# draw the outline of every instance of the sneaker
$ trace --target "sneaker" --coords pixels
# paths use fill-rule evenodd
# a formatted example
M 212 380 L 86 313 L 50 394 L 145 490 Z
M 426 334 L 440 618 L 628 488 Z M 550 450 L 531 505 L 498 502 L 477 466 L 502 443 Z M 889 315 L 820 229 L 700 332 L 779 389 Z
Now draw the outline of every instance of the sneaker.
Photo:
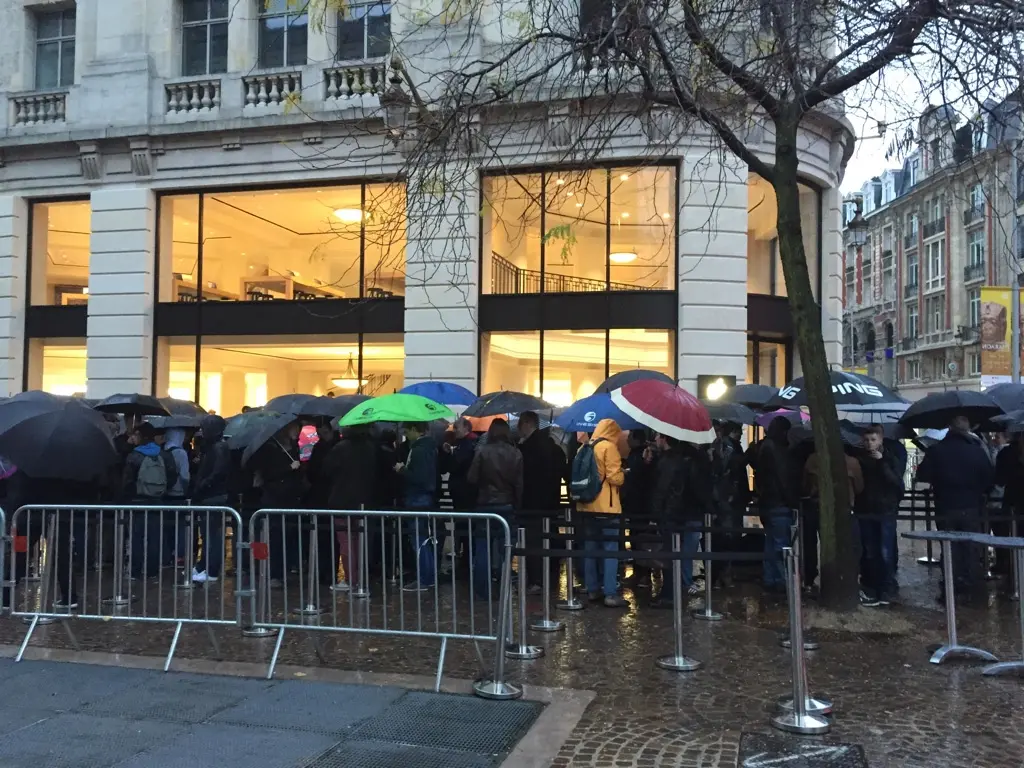
M 603 601 L 603 604 L 607 607 L 614 608 L 629 607 L 630 603 L 622 597 L 617 595 L 612 596 L 606 596 Z
M 211 575 L 207 575 L 207 582 L 210 583 L 216 583 L 219 581 L 219 577 Z
M 541 595 L 544 589 L 539 585 L 529 585 L 525 593 L 530 596 Z
M 599 602 L 603 600 L 604 596 L 603 592 L 599 591 L 588 592 L 588 600 L 591 602 Z
M 60 600 L 54 601 L 53 606 L 54 610 L 61 611 L 67 611 L 79 609 L 79 604 L 77 598 L 73 598 L 70 602 L 66 603 Z
M 877 607 L 881 604 L 878 598 L 869 595 L 862 591 L 859 593 L 860 604 L 865 607 Z
M 347 582 L 343 579 L 330 587 L 330 590 L 334 592 L 349 592 L 350 588 Z
M 402 588 L 404 592 L 417 593 L 426 592 L 432 590 L 434 585 L 428 585 L 422 584 L 418 581 L 406 585 Z
M 694 584 L 693 582 L 688 589 L 688 594 L 692 596 L 699 595 L 703 593 L 704 589 L 702 584 L 698 584 L 695 580 Z
M 199 571 L 193 568 L 192 573 L 192 581 L 196 583 L 204 583 L 210 580 L 215 581 L 215 579 L 210 579 L 206 571 Z

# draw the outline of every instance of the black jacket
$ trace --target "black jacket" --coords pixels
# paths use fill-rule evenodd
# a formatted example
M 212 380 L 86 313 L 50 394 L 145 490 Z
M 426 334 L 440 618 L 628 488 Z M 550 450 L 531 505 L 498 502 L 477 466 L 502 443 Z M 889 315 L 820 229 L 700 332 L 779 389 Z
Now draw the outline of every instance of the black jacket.
M 931 484 L 935 498 L 936 513 L 940 515 L 951 511 L 980 510 L 984 495 L 993 484 L 995 470 L 986 450 L 978 438 L 972 435 L 955 432 L 951 430 L 945 438 L 928 449 L 917 473 L 917 481 Z
M 449 473 L 448 484 L 455 510 L 470 510 L 476 503 L 476 487 L 468 481 L 467 476 L 474 457 L 476 446 L 476 439 L 470 435 L 453 441 L 451 453 L 443 451 L 439 454 L 439 465 L 441 473 Z
M 689 461 L 685 448 L 680 444 L 660 453 L 654 466 L 654 481 L 650 502 L 651 514 L 661 522 L 683 520 L 684 512 L 686 488 L 689 471 Z
M 546 431 L 538 429 L 519 444 L 519 450 L 522 455 L 522 498 L 521 509 L 528 511 L 546 511 L 559 509 L 561 501 L 561 483 L 566 474 L 566 456 Z
M 791 468 L 792 463 L 787 445 L 783 442 L 768 438 L 760 443 L 755 466 L 755 479 L 761 515 L 765 515 L 769 510 L 782 507 L 791 508 L 796 506 L 799 496 Z
M 478 490 L 478 504 L 482 506 L 510 506 L 521 510 L 524 483 L 523 474 L 523 457 L 514 445 L 504 442 L 482 444 L 478 449 L 468 472 L 468 480 L 475 484 Z
M 717 511 L 729 512 L 745 509 L 750 497 L 749 481 L 746 469 L 746 458 L 742 447 L 739 442 L 727 436 L 715 441 L 712 446 L 711 457 L 715 507 Z
M 419 509 L 435 506 L 438 486 L 438 445 L 430 435 L 423 435 L 411 444 L 402 474 L 404 485 L 404 494 L 406 506 Z
M 896 454 L 888 450 L 883 450 L 881 459 L 875 459 L 864 453 L 858 456 L 862 472 L 864 485 L 862 492 L 856 498 L 854 504 L 855 513 L 864 515 L 896 514 L 904 490 L 903 479 L 900 469 L 901 464 L 900 459 Z
M 215 415 L 208 415 L 201 420 L 202 438 L 202 452 L 198 467 L 193 475 L 191 497 L 194 504 L 204 505 L 231 503 L 229 482 L 233 472 L 231 452 L 223 437 L 226 423 L 222 417 Z
M 1003 447 L 996 456 L 994 484 L 1004 487 L 1003 503 L 1004 509 L 1015 510 L 1019 513 L 1024 510 L 1024 461 L 1020 460 L 1019 447 L 1015 442 Z
M 377 497 L 377 483 L 378 461 L 377 447 L 369 434 L 364 435 L 358 434 L 345 437 L 332 448 L 324 461 L 324 472 L 332 478 L 328 500 L 331 509 L 345 510 L 374 509 Z

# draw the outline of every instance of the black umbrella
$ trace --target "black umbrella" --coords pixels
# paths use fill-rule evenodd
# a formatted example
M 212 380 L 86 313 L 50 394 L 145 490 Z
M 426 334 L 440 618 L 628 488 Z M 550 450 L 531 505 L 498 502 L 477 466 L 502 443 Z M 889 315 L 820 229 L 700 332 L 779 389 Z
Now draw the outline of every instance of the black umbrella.
M 987 422 L 980 425 L 980 431 L 989 432 L 996 432 L 1005 431 L 1012 427 L 1016 427 L 1024 423 L 1024 409 L 1010 410 L 1009 412 L 991 417 Z
M 294 414 L 282 414 L 277 412 L 265 410 L 254 410 L 226 419 L 225 434 L 230 449 L 235 450 L 247 447 L 254 438 L 263 428 L 268 423 L 280 423 L 280 419 L 284 419 L 283 426 L 298 419 Z
M 148 416 L 144 419 L 159 430 L 163 430 L 176 428 L 185 429 L 198 429 L 204 416 L 200 415 L 181 415 L 173 414 L 169 416 Z
M 77 400 L 58 397 L 39 392 L 27 392 L 0 403 L 0 453 L 31 477 L 89 481 L 108 470 L 118 459 L 110 427 L 103 415 Z
M 780 391 L 775 387 L 759 384 L 740 384 L 728 389 L 719 402 L 737 403 L 753 409 L 763 409 L 766 403 Z
M 316 396 L 307 394 L 293 393 L 275 397 L 265 404 L 265 409 L 272 412 L 298 414 L 302 413 L 304 409 L 318 399 Z
M 731 422 L 740 424 L 755 425 L 757 415 L 752 409 L 740 403 L 724 403 L 717 401 L 702 401 L 706 408 L 712 420 Z
M 94 406 L 95 410 L 102 412 L 136 416 L 155 415 L 170 415 L 169 410 L 155 397 L 142 394 L 115 394 L 102 400 Z
M 967 390 L 949 390 L 930 394 L 910 406 L 899 421 L 906 426 L 918 429 L 941 429 L 947 427 L 954 416 L 962 414 L 966 416 L 972 424 L 978 424 L 1002 413 L 1001 407 L 985 393 Z
M 985 390 L 984 393 L 990 397 L 1008 414 L 1014 411 L 1024 410 L 1024 384 L 1007 382 L 998 384 Z
M 365 395 L 354 394 L 334 397 L 315 397 L 302 404 L 299 411 L 287 411 L 303 417 L 336 419 L 341 418 L 356 406 L 372 398 Z
M 207 415 L 207 411 L 197 404 L 191 401 L 183 400 L 167 397 L 163 397 L 158 400 L 172 416 L 190 416 L 201 417 Z
M 831 371 L 829 375 L 836 407 L 842 416 L 853 421 L 864 422 L 895 420 L 907 409 L 909 402 L 876 380 L 869 377 L 844 371 Z M 800 377 L 780 389 L 777 394 L 764 405 L 766 409 L 786 408 L 795 410 L 809 405 L 804 378 Z
M 537 397 L 520 392 L 502 390 L 482 395 L 461 414 L 468 417 L 480 417 L 522 413 L 524 411 L 554 411 L 554 406 Z
M 246 443 L 241 461 L 243 465 L 247 464 L 254 455 L 266 445 L 276 442 L 279 449 L 283 452 L 288 453 L 284 445 L 276 440 L 276 435 L 288 426 L 297 422 L 297 418 L 292 414 L 276 414 L 268 418 L 263 419 L 259 425 L 251 434 Z M 292 460 L 298 460 L 297 450 Z
M 847 420 L 839 420 L 840 436 L 843 443 L 850 446 L 859 447 L 862 442 L 862 433 L 855 424 Z M 813 440 L 813 431 L 809 421 L 790 428 L 787 435 L 790 445 L 796 445 L 800 443 Z
M 622 371 L 614 374 L 604 381 L 596 390 L 599 393 L 608 393 L 635 381 L 651 379 L 666 382 L 674 386 L 677 382 L 672 378 L 661 372 L 640 368 Z

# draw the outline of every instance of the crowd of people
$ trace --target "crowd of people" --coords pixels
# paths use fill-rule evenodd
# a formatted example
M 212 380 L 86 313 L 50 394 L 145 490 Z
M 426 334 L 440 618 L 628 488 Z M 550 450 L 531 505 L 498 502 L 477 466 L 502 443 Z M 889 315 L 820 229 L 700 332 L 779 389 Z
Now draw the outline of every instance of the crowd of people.
M 669 562 L 658 555 L 670 548 L 670 533 L 682 531 L 684 553 L 699 550 L 706 514 L 713 521 L 712 550 L 737 553 L 763 544 L 762 587 L 768 593 L 786 591 L 781 551 L 790 544 L 793 509 L 802 511 L 804 585 L 813 594 L 818 573 L 819 462 L 808 434 L 797 436 L 788 417 L 775 417 L 761 439 L 744 448 L 741 424 L 716 422 L 716 440 L 699 446 L 645 430 L 624 431 L 611 418 L 567 441 L 557 441 L 535 412 L 525 411 L 514 422 L 494 417 L 484 433 L 475 434 L 471 420 L 459 417 L 451 426 L 410 422 L 389 430 L 378 425 L 347 428 L 340 433 L 327 421 L 290 423 L 242 464 L 240 452 L 229 447 L 224 418 L 209 414 L 194 434 L 182 429 L 159 430 L 145 421 L 132 424 L 115 439 L 122 460 L 108 475 L 90 483 L 33 479 L 18 471 L 3 481 L 3 508 L 13 510 L 27 504 L 131 504 L 173 508 L 187 505 L 236 508 L 244 522 L 254 509 L 437 510 L 442 503 L 442 476 L 448 481 L 444 506 L 459 512 L 491 512 L 526 530 L 525 578 L 529 594 L 539 594 L 544 581 L 542 517 L 557 515 L 572 501 L 575 541 L 585 549 L 582 586 L 590 600 L 614 609 L 629 605 L 622 588 L 651 591 L 651 606 L 670 607 L 674 596 Z M 881 425 L 865 426 L 858 445 L 847 444 L 846 467 L 860 561 L 861 599 L 865 606 L 887 606 L 897 593 L 897 513 L 905 488 L 907 453 L 900 441 L 887 439 Z M 957 417 L 945 438 L 927 451 L 916 480 L 932 485 L 939 527 L 981 531 L 984 500 L 992 493 L 1010 511 L 1024 506 L 1024 441 L 1008 442 L 1003 434 L 983 439 L 971 433 L 967 419 Z M 226 515 L 208 514 L 196 523 L 204 541 L 200 549 L 178 520 L 161 534 L 159 512 L 138 513 L 127 546 L 132 578 L 155 578 L 162 567 L 194 561 L 193 581 L 215 583 L 223 574 Z M 439 581 L 438 550 L 446 532 L 426 518 L 412 517 L 399 530 L 407 573 L 403 588 L 411 592 L 432 590 Z M 343 592 L 360 569 L 357 520 L 316 533 L 317 575 L 321 584 Z M 493 536 L 456 526 L 455 560 L 481 597 L 488 595 L 500 558 Z M 79 600 L 67 547 L 80 562 L 84 517 L 58 520 L 56 548 L 58 603 L 74 609 Z M 277 587 L 303 558 L 299 525 L 283 525 L 270 531 L 270 578 Z M 956 589 L 968 589 L 980 582 L 980 559 L 963 546 L 955 554 Z M 367 569 L 396 568 L 377 538 L 386 528 L 370 526 Z M 694 558 L 682 563 L 683 588 L 694 595 L 703 588 L 694 574 Z M 739 566 L 720 560 L 713 570 L 716 583 L 730 585 Z M 560 537 L 553 536 L 548 567 L 558 576 Z M 300 452 L 300 432 L 316 427 L 312 452 Z M 634 564 L 628 577 L 618 554 L 624 550 L 628 533 Z M 743 523 L 750 514 L 758 515 L 764 533 L 754 535 Z M 15 554 L 17 577 L 27 573 L 26 553 Z M 42 530 L 30 531 L 30 552 Z M 345 578 L 337 578 L 339 556 Z M 996 569 L 1009 570 L 1001 558 Z

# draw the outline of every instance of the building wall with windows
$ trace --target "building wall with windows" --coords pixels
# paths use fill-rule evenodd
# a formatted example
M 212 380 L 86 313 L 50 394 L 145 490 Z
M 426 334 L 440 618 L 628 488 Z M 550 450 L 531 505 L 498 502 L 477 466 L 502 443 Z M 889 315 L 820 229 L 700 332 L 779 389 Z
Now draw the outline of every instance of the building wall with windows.
M 587 393 L 611 373 L 639 366 L 663 371 L 693 390 L 700 375 L 717 374 L 778 385 L 799 373 L 775 230 L 775 198 L 770 186 L 697 133 L 667 141 L 639 118 L 624 119 L 606 150 L 581 168 L 556 147 L 525 149 L 510 139 L 480 157 L 469 155 L 435 170 L 413 167 L 385 127 L 379 99 L 388 83 L 392 37 L 402 31 L 404 3 L 352 2 L 325 16 L 285 0 L 0 0 L 0 322 L 0 395 L 28 387 L 98 397 L 125 390 L 169 394 L 227 413 L 290 391 L 386 393 L 417 380 L 454 379 L 476 391 L 519 388 L 563 404 Z M 840 125 L 823 116 L 809 120 L 801 141 L 801 205 L 808 262 L 831 361 L 841 355 Z M 550 102 L 531 114 L 484 114 L 480 123 L 535 125 L 537 117 L 572 134 L 572 109 Z M 429 79 L 413 66 L 407 77 Z

